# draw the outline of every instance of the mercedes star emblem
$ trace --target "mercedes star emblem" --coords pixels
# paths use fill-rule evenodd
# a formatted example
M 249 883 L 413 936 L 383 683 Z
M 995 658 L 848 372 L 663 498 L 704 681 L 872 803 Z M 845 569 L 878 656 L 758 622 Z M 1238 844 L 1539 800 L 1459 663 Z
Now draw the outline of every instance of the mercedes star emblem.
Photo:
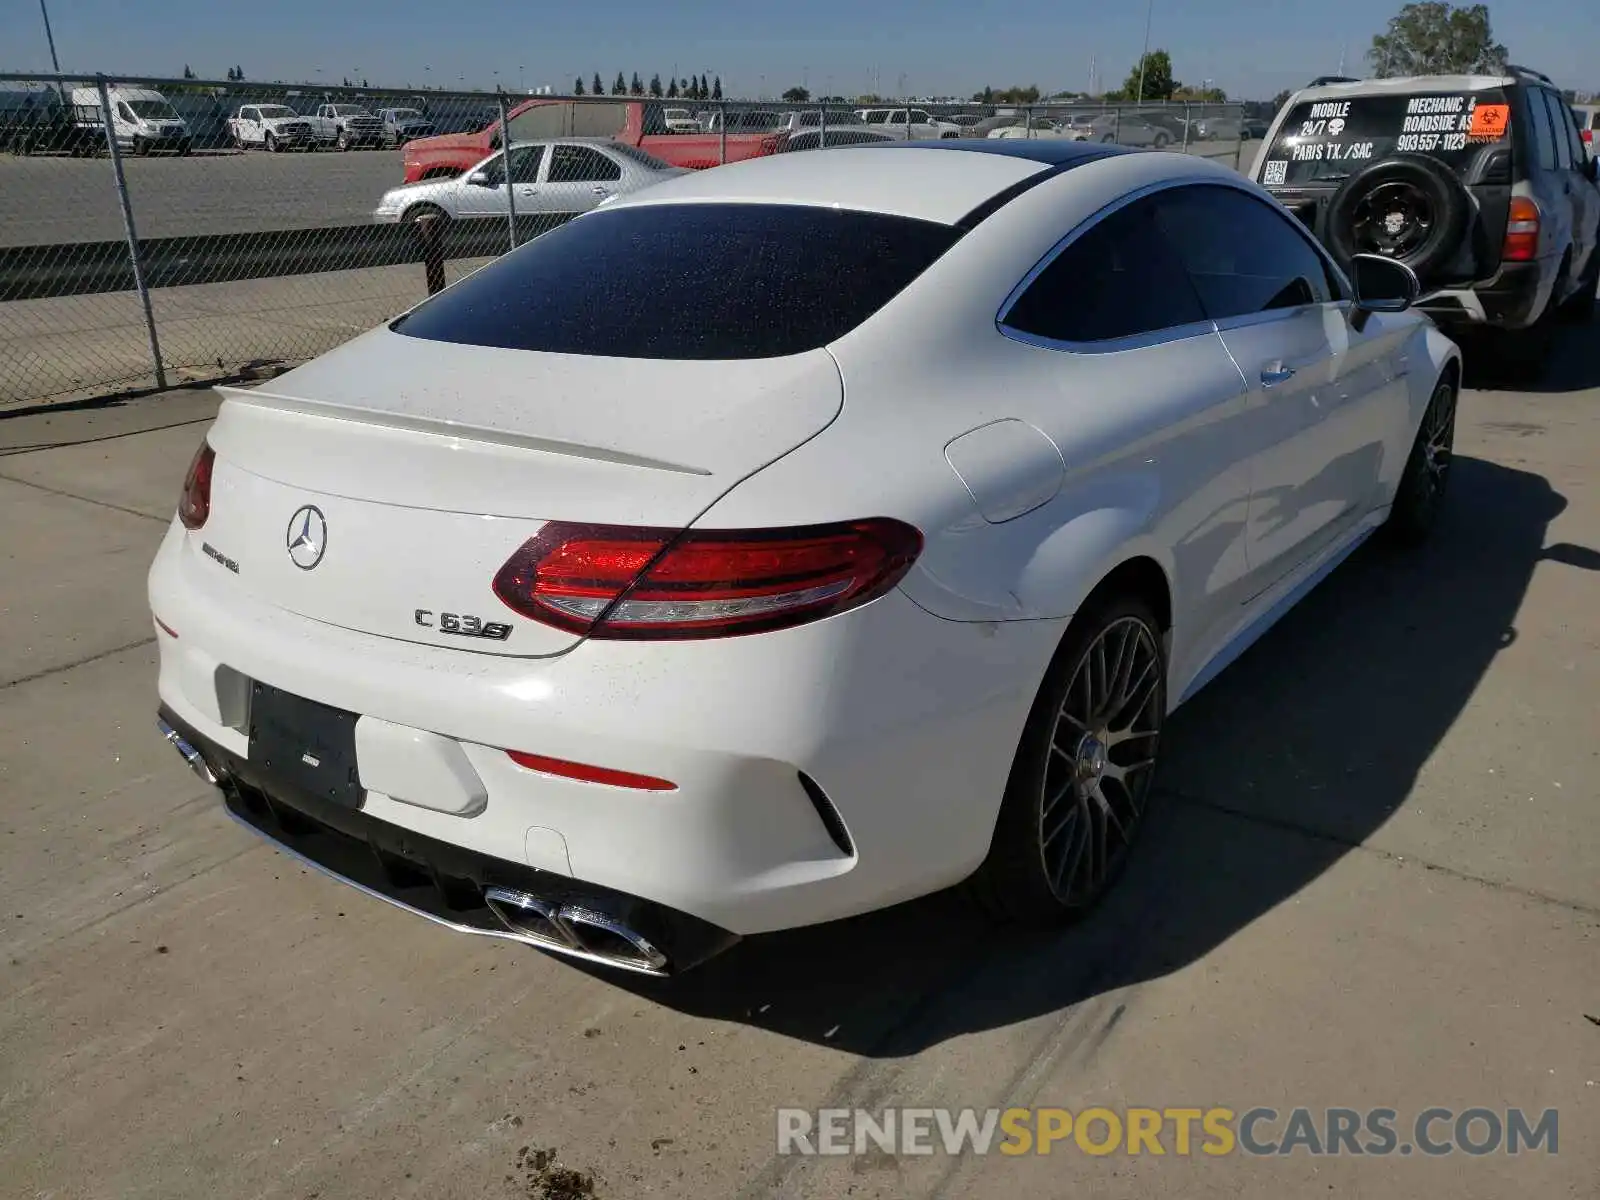
M 286 541 L 289 556 L 296 566 L 303 570 L 311 570 L 320 563 L 326 548 L 326 521 L 322 512 L 315 506 L 307 505 L 297 510 L 291 518 L 288 527 Z

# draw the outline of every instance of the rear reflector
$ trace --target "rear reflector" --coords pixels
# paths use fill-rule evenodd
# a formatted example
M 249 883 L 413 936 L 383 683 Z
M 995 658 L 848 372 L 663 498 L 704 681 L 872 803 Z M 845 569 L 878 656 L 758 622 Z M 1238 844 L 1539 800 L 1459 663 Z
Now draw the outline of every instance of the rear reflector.
M 667 780 L 635 773 L 594 766 L 526 752 L 507 750 L 507 755 L 518 765 L 537 772 L 584 782 L 648 791 L 677 791 L 677 785 Z
M 168 625 L 158 617 L 153 617 L 155 624 L 164 632 L 171 637 L 175 639 L 179 637 L 178 632 Z
M 187 529 L 196 530 L 204 525 L 209 515 L 212 476 L 214 467 L 214 452 L 208 442 L 202 442 L 191 463 L 185 480 L 178 510 L 179 519 Z
M 1533 261 L 1537 258 L 1540 232 L 1540 214 L 1536 203 L 1529 198 L 1516 197 L 1511 200 L 1507 229 L 1501 256 L 1505 261 L 1520 262 Z
M 829 525 L 744 531 L 651 529 L 550 523 L 518 550 L 497 573 L 492 587 L 499 598 L 516 612 L 544 623 L 597 638 L 624 639 L 710 638 L 783 628 L 843 612 L 883 595 L 902 579 L 921 551 L 922 535 L 912 527 L 885 517 Z

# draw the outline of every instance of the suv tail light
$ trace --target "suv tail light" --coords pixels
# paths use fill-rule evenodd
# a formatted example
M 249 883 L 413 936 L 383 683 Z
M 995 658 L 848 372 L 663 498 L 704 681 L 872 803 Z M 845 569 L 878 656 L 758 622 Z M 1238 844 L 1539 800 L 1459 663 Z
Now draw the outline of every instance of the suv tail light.
M 494 593 L 515 612 L 556 627 L 604 639 L 664 639 L 713 638 L 790 627 L 858 607 L 886 593 L 902 579 L 922 549 L 922 536 L 915 528 L 885 517 L 829 525 L 744 531 L 656 529 L 550 523 L 512 555 L 493 580 Z
M 1501 256 L 1505 261 L 1520 262 L 1533 261 L 1537 258 L 1540 228 L 1540 213 L 1535 201 L 1522 197 L 1514 197 L 1510 203 L 1509 218 Z
M 209 515 L 212 477 L 214 466 L 214 451 L 207 440 L 201 446 L 194 456 L 185 479 L 178 509 L 178 515 L 183 525 L 190 530 L 197 530 L 205 524 Z

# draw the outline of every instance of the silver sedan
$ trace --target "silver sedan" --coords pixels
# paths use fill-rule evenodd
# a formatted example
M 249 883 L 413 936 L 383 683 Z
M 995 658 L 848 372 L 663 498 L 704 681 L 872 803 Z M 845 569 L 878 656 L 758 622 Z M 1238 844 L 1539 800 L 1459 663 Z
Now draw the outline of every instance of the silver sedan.
M 430 180 L 398 187 L 386 192 L 373 215 L 376 222 L 407 222 L 425 216 L 465 219 L 508 215 L 512 190 L 518 215 L 575 214 L 592 210 L 612 196 L 629 194 L 686 172 L 635 147 L 604 139 L 564 138 L 532 140 L 513 144 L 510 153 L 511 172 L 508 186 L 505 155 L 497 151 L 458 178 Z

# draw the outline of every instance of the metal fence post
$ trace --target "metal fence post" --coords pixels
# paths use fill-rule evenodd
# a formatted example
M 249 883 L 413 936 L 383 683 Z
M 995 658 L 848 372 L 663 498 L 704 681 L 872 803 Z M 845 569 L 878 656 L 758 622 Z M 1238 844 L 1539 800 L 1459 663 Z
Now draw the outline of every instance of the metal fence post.
M 1189 153 L 1189 146 L 1192 116 L 1191 106 L 1186 102 L 1183 121 L 1183 138 L 1182 149 L 1184 153 Z
M 825 105 L 819 112 L 819 149 L 826 147 L 827 126 Z
M 516 250 L 518 243 L 515 192 L 512 176 L 512 165 L 508 110 L 504 93 L 497 96 L 500 116 L 502 150 L 504 157 L 504 173 L 508 207 L 508 224 L 509 250 Z
M 725 165 L 727 161 L 727 128 L 728 116 L 727 107 L 724 102 L 716 110 L 720 135 L 719 144 L 719 164 Z
M 906 137 L 909 142 L 911 139 L 911 110 L 908 101 L 904 110 L 905 114 L 905 127 Z
M 144 315 L 157 386 L 165 390 L 167 384 L 149 290 L 146 284 L 132 206 L 126 183 L 122 159 L 117 141 L 107 82 L 103 75 L 96 75 L 96 82 L 100 104 L 100 112 L 110 156 L 128 244 L 132 272 Z

